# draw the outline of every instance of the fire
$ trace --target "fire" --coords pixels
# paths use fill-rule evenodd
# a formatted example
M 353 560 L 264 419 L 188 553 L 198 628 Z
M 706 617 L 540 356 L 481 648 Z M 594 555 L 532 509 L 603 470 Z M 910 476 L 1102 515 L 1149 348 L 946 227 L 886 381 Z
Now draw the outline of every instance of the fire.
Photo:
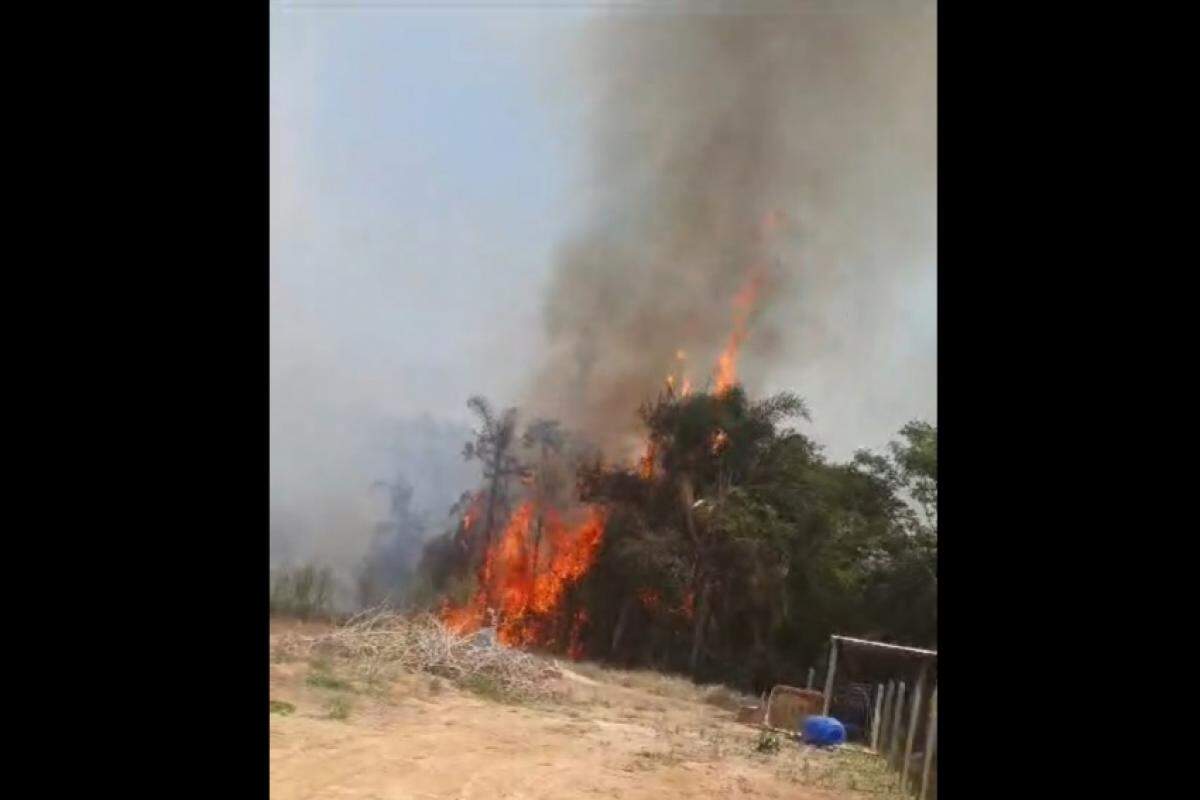
M 468 532 L 481 515 L 484 499 L 484 492 L 479 492 L 474 495 L 471 502 L 463 514 L 461 528 L 464 533 Z
M 638 590 L 637 595 L 640 602 L 647 611 L 652 613 L 658 610 L 661 605 L 661 593 L 657 590 L 646 588 Z
M 642 457 L 639 459 L 638 468 L 639 475 L 644 479 L 648 480 L 654 476 L 655 463 L 657 455 L 657 449 L 653 441 L 647 441 L 645 451 Z
M 737 381 L 737 363 L 740 349 L 748 333 L 749 319 L 756 303 L 765 277 L 761 268 L 754 268 L 751 272 L 746 282 L 733 299 L 733 327 L 726 345 L 718 358 L 715 374 L 716 393 L 721 394 L 729 390 Z
M 472 600 L 459 609 L 445 604 L 440 614 L 446 625 L 460 634 L 482 628 L 488 621 L 488 612 L 493 609 L 498 619 L 497 636 L 501 642 L 510 646 L 540 645 L 553 647 L 561 640 L 558 629 L 563 620 L 562 601 L 568 589 L 582 578 L 593 564 L 603 537 L 605 514 L 601 508 L 587 507 L 576 511 L 569 522 L 556 508 L 538 509 L 532 501 L 526 501 L 512 513 L 503 531 L 488 550 L 480 574 L 480 584 Z M 569 648 L 581 649 L 576 646 L 586 619 L 576 614 L 571 623 Z M 534 548 L 540 521 L 540 540 Z
M 681 375 L 682 379 L 679 394 L 681 396 L 686 396 L 690 394 L 692 389 L 692 384 L 690 379 L 686 373 L 686 365 L 687 355 L 686 351 L 679 348 L 676 352 L 676 360 L 680 362 Z M 668 385 L 674 391 L 675 378 L 673 373 L 669 378 Z
M 748 334 L 748 323 L 762 289 L 765 278 L 764 266 L 760 262 L 751 268 L 745 283 L 733 298 L 733 327 L 725 346 L 718 358 L 714 373 L 716 394 L 721 394 L 729 390 L 737 381 L 737 364 L 740 350 Z M 774 237 L 787 221 L 781 210 L 773 210 L 764 215 L 760 223 L 759 234 L 764 241 Z

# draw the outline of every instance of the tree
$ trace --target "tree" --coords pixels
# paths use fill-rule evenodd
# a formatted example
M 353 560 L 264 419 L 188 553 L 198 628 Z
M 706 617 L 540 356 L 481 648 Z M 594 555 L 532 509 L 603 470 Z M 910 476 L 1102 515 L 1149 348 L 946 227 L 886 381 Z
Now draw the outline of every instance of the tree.
M 393 483 L 377 481 L 370 488 L 387 492 L 389 507 L 388 519 L 377 524 L 374 536 L 360 568 L 358 578 L 359 602 L 361 606 L 371 606 L 383 602 L 394 602 L 400 597 L 400 591 L 411 576 L 413 568 L 420 557 L 425 538 L 426 524 L 412 509 L 413 488 L 402 476 Z
M 544 523 L 545 508 L 563 489 L 564 482 L 558 469 L 557 458 L 562 454 L 565 443 L 565 435 L 558 421 L 538 418 L 527 427 L 522 437 L 522 445 L 538 450 L 538 466 L 533 475 L 534 499 L 536 510 L 535 527 L 530 562 L 530 574 L 536 574 Z
M 899 515 L 903 534 L 890 539 L 879 557 L 870 562 L 871 586 L 867 599 L 872 615 L 883 629 L 905 637 L 909 641 L 936 647 L 937 548 L 937 427 L 915 419 L 899 430 L 901 440 L 889 442 L 886 456 L 863 450 L 856 453 L 853 463 L 856 469 L 886 484 L 897 497 L 905 497 L 914 507 Z
M 809 419 L 804 402 L 788 392 L 754 402 L 737 386 L 718 394 L 663 395 L 640 408 L 649 457 L 643 465 L 620 465 L 586 453 L 551 420 L 531 423 L 520 440 L 534 468 L 526 471 L 514 453 L 512 432 L 488 410 L 469 456 L 482 459 L 498 516 L 510 477 L 525 476 L 532 500 L 539 508 L 577 501 L 602 505 L 606 527 L 592 567 L 570 593 L 571 610 L 586 614 L 586 651 L 593 656 L 691 673 L 695 680 L 721 680 L 753 689 L 803 681 L 809 667 L 820 665 L 831 632 L 917 645 L 936 645 L 937 472 L 936 427 L 917 422 L 906 425 L 882 455 L 864 452 L 845 464 L 828 460 L 817 443 L 789 426 L 792 419 Z M 427 545 L 425 569 L 448 590 L 461 591 L 450 576 L 464 553 L 449 534 Z M 571 468 L 579 494 L 569 497 Z M 485 494 L 467 499 L 482 510 Z
M 526 471 L 513 452 L 516 436 L 517 412 L 515 408 L 509 408 L 497 417 L 486 399 L 481 396 L 473 396 L 468 401 L 468 407 L 479 417 L 480 427 L 473 432 L 475 439 L 466 443 L 463 450 L 463 457 L 468 460 L 475 459 L 481 461 L 487 494 L 482 537 L 477 537 L 471 561 L 475 564 L 481 563 L 490 546 L 498 512 L 507 507 L 508 499 L 508 483 L 511 478 L 522 475 Z
M 633 506 L 641 533 L 627 549 L 642 550 L 643 559 L 685 565 L 692 626 L 688 670 L 696 675 L 711 619 L 713 591 L 727 581 L 727 571 L 741 561 L 745 551 L 757 551 L 765 529 L 753 529 L 753 521 L 770 512 L 751 497 L 735 490 L 751 473 L 755 464 L 777 436 L 777 424 L 792 416 L 808 416 L 803 401 L 788 392 L 751 404 L 740 385 L 718 394 L 696 393 L 681 397 L 668 392 L 642 408 L 640 414 L 646 427 L 649 450 L 654 455 L 655 467 L 639 479 L 625 471 L 592 473 L 586 477 L 593 497 Z
M 926 422 L 915 420 L 906 424 L 899 433 L 903 440 L 889 442 L 887 455 L 880 455 L 867 450 L 860 450 L 855 454 L 854 463 L 860 469 L 881 479 L 896 491 L 906 494 L 916 505 L 921 512 L 922 518 L 920 522 L 936 535 L 937 521 L 937 427 Z

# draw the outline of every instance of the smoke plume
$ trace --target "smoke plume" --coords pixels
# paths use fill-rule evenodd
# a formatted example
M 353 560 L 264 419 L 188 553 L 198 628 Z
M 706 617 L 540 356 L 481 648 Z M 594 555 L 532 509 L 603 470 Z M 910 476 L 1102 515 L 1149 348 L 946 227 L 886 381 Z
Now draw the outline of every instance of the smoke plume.
M 931 3 L 772 4 L 773 13 L 616 16 L 596 23 L 571 77 L 589 98 L 592 142 L 585 226 L 561 246 L 544 307 L 548 349 L 526 404 L 562 419 L 619 456 L 635 442 L 635 404 L 661 390 L 668 375 L 697 387 L 712 386 L 718 358 L 736 344 L 738 377 L 753 394 L 785 380 L 812 400 L 818 423 L 824 404 L 846 403 L 835 396 L 813 398 L 829 385 L 843 391 L 857 382 L 852 372 L 886 362 L 886 332 L 909 314 L 903 289 L 933 268 L 935 232 L 935 21 Z M 833 383 L 821 383 L 832 367 L 843 372 Z M 932 394 L 932 373 L 916 391 Z

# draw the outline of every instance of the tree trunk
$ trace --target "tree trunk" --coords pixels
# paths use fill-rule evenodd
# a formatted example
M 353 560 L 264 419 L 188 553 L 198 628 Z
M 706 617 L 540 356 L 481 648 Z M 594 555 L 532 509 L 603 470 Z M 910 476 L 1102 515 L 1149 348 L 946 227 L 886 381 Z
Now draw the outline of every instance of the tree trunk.
M 710 583 L 706 577 L 702 582 L 696 602 L 692 647 L 689 662 L 689 671 L 694 678 L 696 674 L 700 655 L 702 651 L 709 610 L 709 599 Z
M 540 505 L 539 512 L 537 517 L 530 562 L 529 577 L 530 575 L 530 586 L 531 592 L 537 574 L 540 543 L 542 536 L 543 518 Z
M 615 657 L 618 651 L 628 620 L 629 616 L 632 611 L 635 600 L 634 596 L 630 595 L 624 602 L 621 607 L 613 635 L 610 653 Z

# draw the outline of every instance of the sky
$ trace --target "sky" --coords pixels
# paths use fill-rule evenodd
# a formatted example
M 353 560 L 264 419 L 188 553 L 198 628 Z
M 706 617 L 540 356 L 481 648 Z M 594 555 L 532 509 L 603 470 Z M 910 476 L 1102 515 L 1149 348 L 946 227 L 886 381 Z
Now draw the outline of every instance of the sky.
M 393 421 L 424 417 L 433 425 L 470 423 L 465 400 L 480 392 L 499 405 L 519 404 L 545 348 L 544 305 L 559 249 L 588 220 L 589 148 L 597 110 L 588 80 L 578 80 L 576 51 L 602 9 L 303 8 L 276 3 L 270 18 L 270 368 L 272 525 L 300 558 L 316 557 L 347 566 L 364 548 L 381 502 L 367 490 L 372 481 L 392 478 L 397 470 L 395 437 L 385 433 Z M 917 417 L 936 422 L 936 196 L 921 198 L 919 241 L 898 248 L 889 240 L 857 242 L 852 260 L 837 266 L 837 290 L 822 296 L 820 315 L 801 302 L 775 311 L 786 336 L 810 336 L 819 315 L 822 345 L 795 341 L 782 358 L 756 370 L 752 394 L 791 388 L 809 401 L 814 419 L 805 429 L 839 459 L 861 447 L 881 448 L 907 420 Z M 448 485 L 422 499 L 433 506 L 462 489 Z M 424 472 L 421 458 L 403 456 L 400 470 Z

